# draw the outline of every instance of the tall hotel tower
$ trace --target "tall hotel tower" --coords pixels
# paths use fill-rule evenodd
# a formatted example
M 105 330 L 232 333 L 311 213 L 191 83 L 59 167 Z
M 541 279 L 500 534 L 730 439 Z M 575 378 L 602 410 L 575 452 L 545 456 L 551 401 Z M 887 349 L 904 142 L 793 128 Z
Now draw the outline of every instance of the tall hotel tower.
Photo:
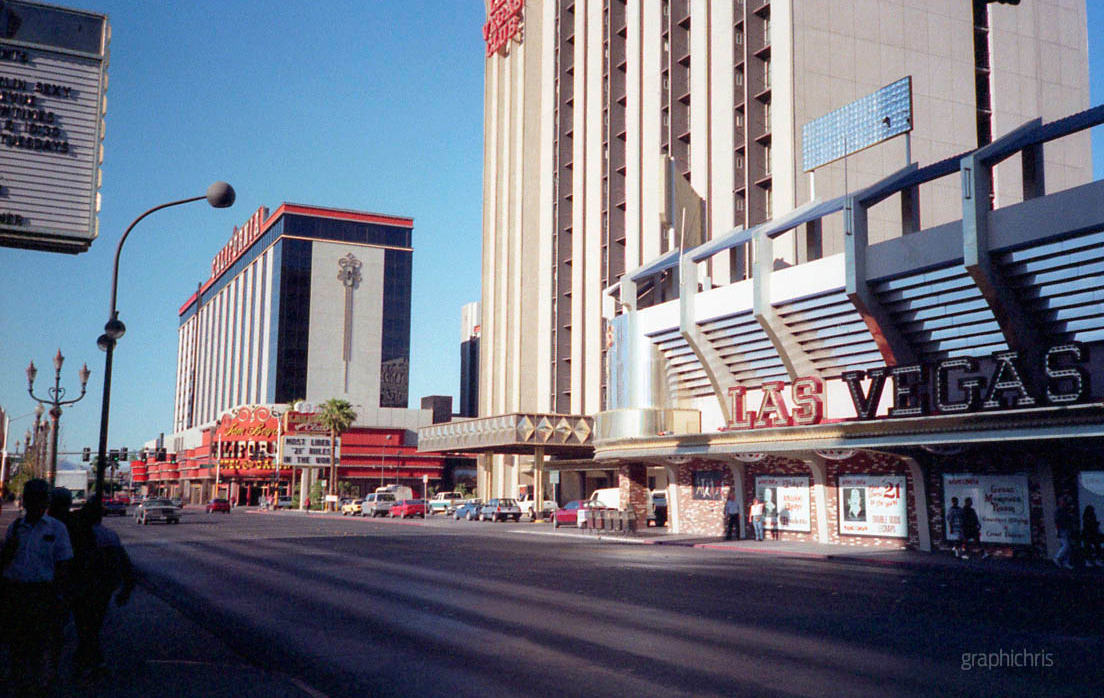
M 912 162 L 926 165 L 975 148 L 1033 118 L 1055 119 L 1089 107 L 1086 18 L 1084 0 L 1033 0 L 1014 5 L 962 0 L 487 0 L 482 306 L 479 414 L 484 417 L 517 412 L 593 415 L 606 407 L 604 303 L 615 302 L 607 291 L 624 275 L 679 246 L 665 218 L 664 179 L 684 178 L 703 201 L 704 240 L 778 216 L 815 198 L 825 200 L 870 184 Z M 910 77 L 913 121 L 909 139 L 897 138 L 816 170 L 815 178 L 802 170 L 802 127 L 810 121 L 905 77 Z M 1088 132 L 1047 146 L 1047 188 L 1059 189 L 1090 179 Z M 843 251 L 843 231 L 809 226 L 776 243 L 777 265 L 796 264 Z M 924 228 L 961 216 L 961 201 L 955 181 L 921 190 L 918 203 Z M 747 246 L 711 258 L 704 275 L 712 287 L 735 283 L 752 273 Z M 517 456 L 498 455 L 486 471 L 495 494 L 511 494 L 525 478 Z M 997 168 L 993 189 L 999 204 L 1016 200 L 1022 193 L 1018 163 Z M 871 212 L 870 243 L 900 233 L 901 209 Z M 661 282 L 639 300 L 641 307 L 668 299 L 673 288 Z
M 180 318 L 174 430 L 178 434 L 213 422 L 226 410 L 243 405 L 287 403 L 301 398 L 314 403 L 338 397 L 368 407 L 407 407 L 408 390 L 413 219 L 285 203 L 270 215 L 262 206 L 239 228 L 212 261 L 211 275 L 179 309 Z

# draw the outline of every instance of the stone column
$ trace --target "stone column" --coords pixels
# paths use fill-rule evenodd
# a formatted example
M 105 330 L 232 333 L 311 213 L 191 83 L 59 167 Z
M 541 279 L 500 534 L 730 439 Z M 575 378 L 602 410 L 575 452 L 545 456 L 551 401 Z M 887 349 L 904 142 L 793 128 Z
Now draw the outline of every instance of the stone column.
M 630 509 L 635 513 L 636 525 L 641 530 L 647 526 L 648 503 L 647 466 L 643 463 L 628 463 L 619 466 L 618 476 L 620 493 L 620 506 L 622 510 Z

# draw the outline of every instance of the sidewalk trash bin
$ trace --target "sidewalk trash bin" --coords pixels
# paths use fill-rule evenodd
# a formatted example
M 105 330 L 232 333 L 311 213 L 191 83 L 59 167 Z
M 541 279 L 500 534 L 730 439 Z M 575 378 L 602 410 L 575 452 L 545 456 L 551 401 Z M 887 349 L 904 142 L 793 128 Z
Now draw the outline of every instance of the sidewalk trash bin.
M 583 512 L 583 528 L 588 532 L 593 531 L 595 524 L 595 511 L 588 509 Z
M 625 530 L 626 533 L 635 533 L 637 529 L 636 516 L 635 510 L 630 509 L 626 511 Z

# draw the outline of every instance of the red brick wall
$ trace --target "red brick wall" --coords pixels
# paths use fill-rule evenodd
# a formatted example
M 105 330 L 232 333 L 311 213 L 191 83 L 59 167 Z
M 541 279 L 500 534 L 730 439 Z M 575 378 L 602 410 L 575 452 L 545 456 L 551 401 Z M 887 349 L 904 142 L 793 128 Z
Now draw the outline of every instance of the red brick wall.
M 647 526 L 647 499 L 649 492 L 647 486 L 647 467 L 644 463 L 622 464 L 619 469 L 620 509 L 631 508 L 635 513 L 638 528 L 643 528 Z
M 723 471 L 725 491 L 722 496 L 727 497 L 727 491 L 734 485 L 731 468 L 726 464 L 713 461 L 699 461 L 695 460 L 677 467 L 676 494 L 678 501 L 679 532 L 683 534 L 707 536 L 722 536 L 724 531 L 724 498 L 717 500 L 693 500 L 693 472 L 698 471 Z

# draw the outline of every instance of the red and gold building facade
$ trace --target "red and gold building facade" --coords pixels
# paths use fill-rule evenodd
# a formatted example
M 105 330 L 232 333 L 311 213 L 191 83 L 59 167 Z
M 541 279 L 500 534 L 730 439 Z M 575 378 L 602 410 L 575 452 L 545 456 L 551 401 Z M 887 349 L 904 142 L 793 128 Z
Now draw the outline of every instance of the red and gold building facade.
M 328 433 L 313 414 L 290 411 L 279 405 L 251 405 L 238 407 L 225 413 L 210 427 L 201 430 L 198 445 L 175 453 L 158 453 L 158 449 L 150 449 L 146 460 L 131 462 L 132 484 L 146 493 L 181 497 L 186 503 L 199 504 L 215 497 L 227 497 L 236 505 L 254 505 L 273 496 L 293 496 L 297 485 L 309 492 L 310 485 L 329 476 Z M 431 488 L 439 488 L 442 482 L 451 487 L 453 467 L 458 461 L 450 456 L 418 454 L 412 431 L 403 428 L 355 425 L 339 438 L 338 481 L 349 483 L 348 493 L 361 496 L 384 484 L 407 484 L 418 494 L 426 477 Z M 281 451 L 281 440 L 308 437 L 326 443 L 309 463 Z

